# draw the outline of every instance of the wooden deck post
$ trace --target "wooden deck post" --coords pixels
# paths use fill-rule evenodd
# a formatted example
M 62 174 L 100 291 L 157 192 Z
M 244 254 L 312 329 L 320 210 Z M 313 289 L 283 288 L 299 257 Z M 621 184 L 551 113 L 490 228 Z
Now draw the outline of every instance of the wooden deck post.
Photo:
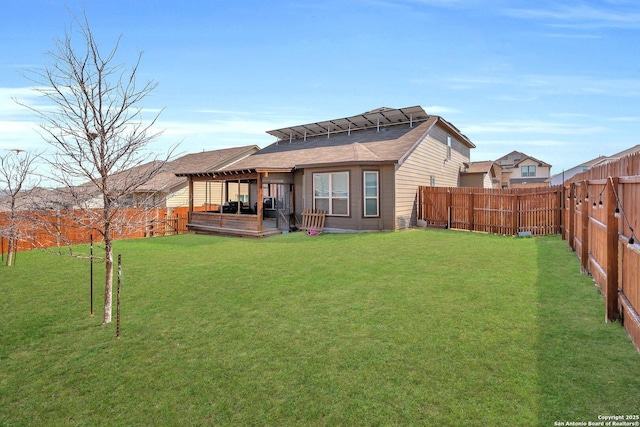
M 256 211 L 257 217 L 257 228 L 259 232 L 263 232 L 263 200 L 262 177 L 262 172 L 257 172 L 257 207 Z
M 618 253 L 619 245 L 618 241 L 619 225 L 619 219 L 615 217 L 615 210 L 617 206 L 616 194 L 618 193 L 619 177 L 614 177 L 609 179 L 606 185 L 607 191 L 607 225 L 607 251 L 606 278 L 606 290 L 605 294 L 606 302 L 606 322 L 614 322 L 619 318 L 618 295 Z
M 191 224 L 192 211 L 193 213 L 194 207 L 194 189 L 193 178 L 190 176 L 188 176 L 188 190 L 189 194 L 188 203 L 188 217 L 187 222 Z

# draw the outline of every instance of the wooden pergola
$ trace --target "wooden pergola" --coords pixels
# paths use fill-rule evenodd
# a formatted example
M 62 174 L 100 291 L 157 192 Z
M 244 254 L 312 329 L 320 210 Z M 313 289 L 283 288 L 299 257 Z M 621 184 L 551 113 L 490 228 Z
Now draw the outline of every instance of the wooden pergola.
M 188 178 L 188 195 L 189 210 L 187 227 L 196 233 L 242 235 L 260 237 L 279 233 L 279 230 L 271 228 L 265 229 L 263 218 L 264 209 L 263 202 L 263 178 L 268 177 L 269 173 L 289 173 L 292 169 L 240 169 L 238 170 L 224 170 L 212 172 L 178 173 L 176 176 Z M 240 202 L 236 211 L 232 213 L 219 212 L 198 212 L 194 210 L 194 183 L 199 181 L 224 181 L 226 188 L 225 194 L 228 194 L 228 185 L 232 182 L 255 182 L 257 195 L 255 203 L 256 209 L 255 214 L 241 214 Z

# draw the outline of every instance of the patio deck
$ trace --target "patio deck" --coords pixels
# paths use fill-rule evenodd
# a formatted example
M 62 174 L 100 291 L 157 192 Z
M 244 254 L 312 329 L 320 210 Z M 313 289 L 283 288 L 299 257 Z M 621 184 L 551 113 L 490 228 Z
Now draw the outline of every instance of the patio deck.
M 237 214 L 229 214 L 209 212 L 192 212 L 190 221 L 187 225 L 188 229 L 197 234 L 210 234 L 253 237 L 263 237 L 280 234 L 283 231 L 277 228 L 275 219 L 264 218 L 260 229 L 257 215 Z

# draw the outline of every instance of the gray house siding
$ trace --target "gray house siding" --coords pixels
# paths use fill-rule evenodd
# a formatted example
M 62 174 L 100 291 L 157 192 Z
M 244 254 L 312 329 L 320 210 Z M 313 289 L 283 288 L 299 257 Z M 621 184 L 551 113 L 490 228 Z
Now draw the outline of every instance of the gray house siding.
M 304 209 L 313 209 L 313 175 L 317 173 L 338 172 L 349 172 L 349 216 L 334 216 L 328 215 L 325 219 L 325 228 L 332 229 L 367 231 L 394 229 L 394 165 L 374 165 L 350 165 L 342 167 L 338 166 L 319 168 L 308 168 L 296 171 L 294 175 L 295 207 L 297 215 L 301 215 Z M 365 171 L 377 171 L 379 175 L 379 217 L 365 217 L 363 201 L 364 187 L 363 177 Z

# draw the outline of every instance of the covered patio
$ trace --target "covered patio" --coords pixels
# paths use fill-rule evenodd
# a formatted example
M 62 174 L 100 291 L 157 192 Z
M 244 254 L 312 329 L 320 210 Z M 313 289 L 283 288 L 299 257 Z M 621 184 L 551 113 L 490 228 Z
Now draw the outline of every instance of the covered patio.
M 187 178 L 189 190 L 189 213 L 187 227 L 192 232 L 202 234 L 217 234 L 254 237 L 263 237 L 288 232 L 295 223 L 292 184 L 268 182 L 269 174 L 287 175 L 291 170 L 270 170 L 245 169 L 210 172 L 180 173 L 175 175 Z

